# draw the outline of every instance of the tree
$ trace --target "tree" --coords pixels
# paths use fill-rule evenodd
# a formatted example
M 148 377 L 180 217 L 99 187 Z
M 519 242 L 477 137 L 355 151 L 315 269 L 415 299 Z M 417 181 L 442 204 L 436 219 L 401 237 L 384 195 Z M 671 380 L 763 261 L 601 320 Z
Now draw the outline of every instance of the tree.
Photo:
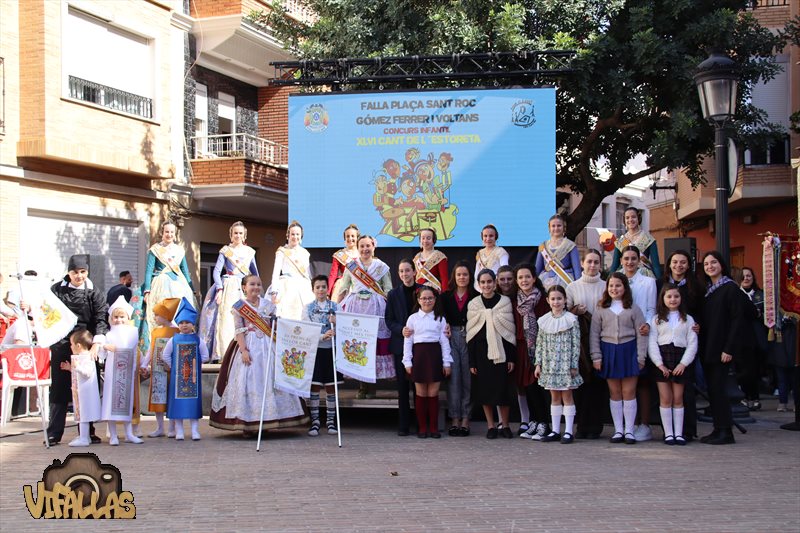
M 781 49 L 788 38 L 783 34 L 773 35 L 745 11 L 749 0 L 531 0 L 499 2 L 488 0 L 377 0 L 369 3 L 358 0 L 308 0 L 306 4 L 320 16 L 311 26 L 294 23 L 282 14 L 277 2 L 272 14 L 253 14 L 254 19 L 270 26 L 300 59 L 392 56 L 551 49 L 575 49 L 575 73 L 559 81 L 557 94 L 556 183 L 581 194 L 581 202 L 569 216 L 568 235 L 573 238 L 586 225 L 603 199 L 631 182 L 665 168 L 683 168 L 695 186 L 705 181 L 702 159 L 713 154 L 713 129 L 701 117 L 698 97 L 692 77 L 694 70 L 713 47 L 722 49 L 741 65 L 738 130 L 740 137 L 751 142 L 781 134 L 778 127 L 767 122 L 764 113 L 747 103 L 754 82 L 773 78 L 779 67 L 770 60 L 775 49 Z M 647 168 L 634 172 L 625 172 L 627 163 L 644 153 Z

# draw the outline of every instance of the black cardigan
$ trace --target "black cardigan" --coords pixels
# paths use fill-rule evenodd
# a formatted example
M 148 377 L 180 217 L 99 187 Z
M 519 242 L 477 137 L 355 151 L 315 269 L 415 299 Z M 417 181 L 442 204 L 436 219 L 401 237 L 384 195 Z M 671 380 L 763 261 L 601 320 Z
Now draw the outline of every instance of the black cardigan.
M 747 297 L 739 288 L 737 284 L 728 282 L 722 285 L 711 294 L 706 297 L 703 308 L 700 334 L 701 338 L 702 356 L 705 363 L 720 364 L 721 353 L 724 352 L 736 359 L 745 355 L 744 351 L 752 345 L 752 333 L 751 321 L 755 319 L 755 308 Z

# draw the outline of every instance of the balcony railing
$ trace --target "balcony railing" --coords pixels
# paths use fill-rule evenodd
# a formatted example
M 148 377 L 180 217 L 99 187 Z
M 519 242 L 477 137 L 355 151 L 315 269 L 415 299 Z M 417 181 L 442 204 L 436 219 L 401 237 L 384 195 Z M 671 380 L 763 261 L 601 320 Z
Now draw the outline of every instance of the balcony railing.
M 230 134 L 192 137 L 195 159 L 221 158 L 244 158 L 258 162 L 278 166 L 288 167 L 288 147 L 280 144 L 245 133 Z
M 283 0 L 282 5 L 287 11 L 288 15 L 303 23 L 310 25 L 316 22 L 318 18 L 317 14 L 307 6 L 305 1 L 299 0 Z
M 153 117 L 153 104 L 152 99 L 134 94 L 73 76 L 69 76 L 69 97 L 92 103 L 111 109 L 149 119 Z
M 780 7 L 789 5 L 789 0 L 750 0 L 750 7 L 753 9 L 771 7 Z

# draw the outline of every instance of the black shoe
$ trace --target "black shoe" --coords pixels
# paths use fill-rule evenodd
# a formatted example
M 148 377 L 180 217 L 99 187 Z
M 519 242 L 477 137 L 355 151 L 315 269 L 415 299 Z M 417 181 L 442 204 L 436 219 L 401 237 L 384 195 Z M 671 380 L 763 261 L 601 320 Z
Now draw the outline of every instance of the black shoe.
M 624 440 L 625 444 L 632 445 L 636 444 L 636 440 L 633 434 L 634 433 L 626 433 L 624 437 Z
M 448 431 L 448 435 L 452 437 L 458 436 L 459 434 L 459 427 L 457 426 L 451 426 Z
M 91 437 L 90 438 L 91 444 L 98 444 L 102 443 L 102 442 L 101 438 L 93 434 L 89 436 Z
M 574 439 L 573 435 L 569 433 L 564 433 L 564 435 L 562 435 L 560 443 L 564 444 L 568 444 L 573 443 Z
M 615 444 L 624 442 L 624 437 L 623 433 L 617 432 L 615 432 L 613 436 L 610 439 L 610 443 L 615 443 Z
M 680 446 L 685 446 L 688 442 L 686 438 L 682 436 L 676 436 L 674 442 L 675 445 Z
M 735 440 L 731 429 L 726 430 L 720 430 L 719 434 L 716 438 L 710 439 L 704 443 L 706 444 L 717 445 L 721 445 L 734 444 Z
M 514 438 L 514 435 L 509 427 L 504 427 L 500 430 L 500 434 L 505 438 L 510 439 Z
M 676 438 L 672 435 L 668 435 L 664 437 L 663 441 L 665 445 L 667 445 L 671 446 L 676 444 Z
M 486 436 L 486 438 L 492 440 L 492 439 L 496 439 L 498 436 L 498 429 L 495 427 L 493 427 L 488 429 Z
M 402 437 L 410 435 L 409 434 L 409 430 L 407 429 L 401 429 L 397 431 L 397 435 Z
M 423 439 L 427 438 L 428 437 L 428 433 L 424 432 L 419 432 L 417 435 L 418 438 Z
M 709 442 L 710 440 L 715 439 L 720 436 L 720 430 L 715 428 L 711 433 L 707 435 L 700 438 L 700 442 L 705 443 Z
M 470 435 L 470 428 L 468 427 L 460 427 L 458 431 L 458 435 L 461 437 L 466 437 Z
M 442 437 L 441 436 L 440 432 L 436 431 L 437 432 L 433 432 L 429 433 L 429 437 L 434 439 L 438 439 Z
M 561 437 L 560 434 L 553 431 L 551 431 L 551 432 L 541 438 L 541 442 L 550 442 L 559 441 Z
M 56 439 L 55 437 L 49 437 L 47 438 L 49 446 L 55 446 L 59 444 L 60 443 L 60 439 Z

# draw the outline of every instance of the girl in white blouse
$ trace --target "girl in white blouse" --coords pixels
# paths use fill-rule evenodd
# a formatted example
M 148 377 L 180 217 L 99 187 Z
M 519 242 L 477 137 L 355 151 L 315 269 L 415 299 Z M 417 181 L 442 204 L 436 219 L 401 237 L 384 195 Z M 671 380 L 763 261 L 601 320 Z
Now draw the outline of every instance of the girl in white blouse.
M 406 328 L 410 331 L 410 335 L 404 338 L 403 363 L 407 373 L 415 384 L 415 406 L 418 422 L 418 438 L 439 438 L 438 421 L 438 395 L 441 381 L 450 374 L 450 368 L 452 361 L 449 339 L 445 332 L 447 324 L 438 304 L 438 295 L 431 287 L 423 286 L 417 292 L 417 311 L 407 318 Z
M 679 289 L 676 285 L 666 283 L 659 294 L 657 313 L 650 321 L 649 347 L 648 352 L 650 359 L 657 370 L 653 372 L 658 387 L 660 399 L 660 411 L 664 433 L 664 443 L 668 445 L 685 445 L 686 441 L 682 434 L 684 417 L 683 392 L 687 369 L 696 356 L 698 345 L 697 333 L 693 330 L 694 322 L 692 317 L 686 314 Z

